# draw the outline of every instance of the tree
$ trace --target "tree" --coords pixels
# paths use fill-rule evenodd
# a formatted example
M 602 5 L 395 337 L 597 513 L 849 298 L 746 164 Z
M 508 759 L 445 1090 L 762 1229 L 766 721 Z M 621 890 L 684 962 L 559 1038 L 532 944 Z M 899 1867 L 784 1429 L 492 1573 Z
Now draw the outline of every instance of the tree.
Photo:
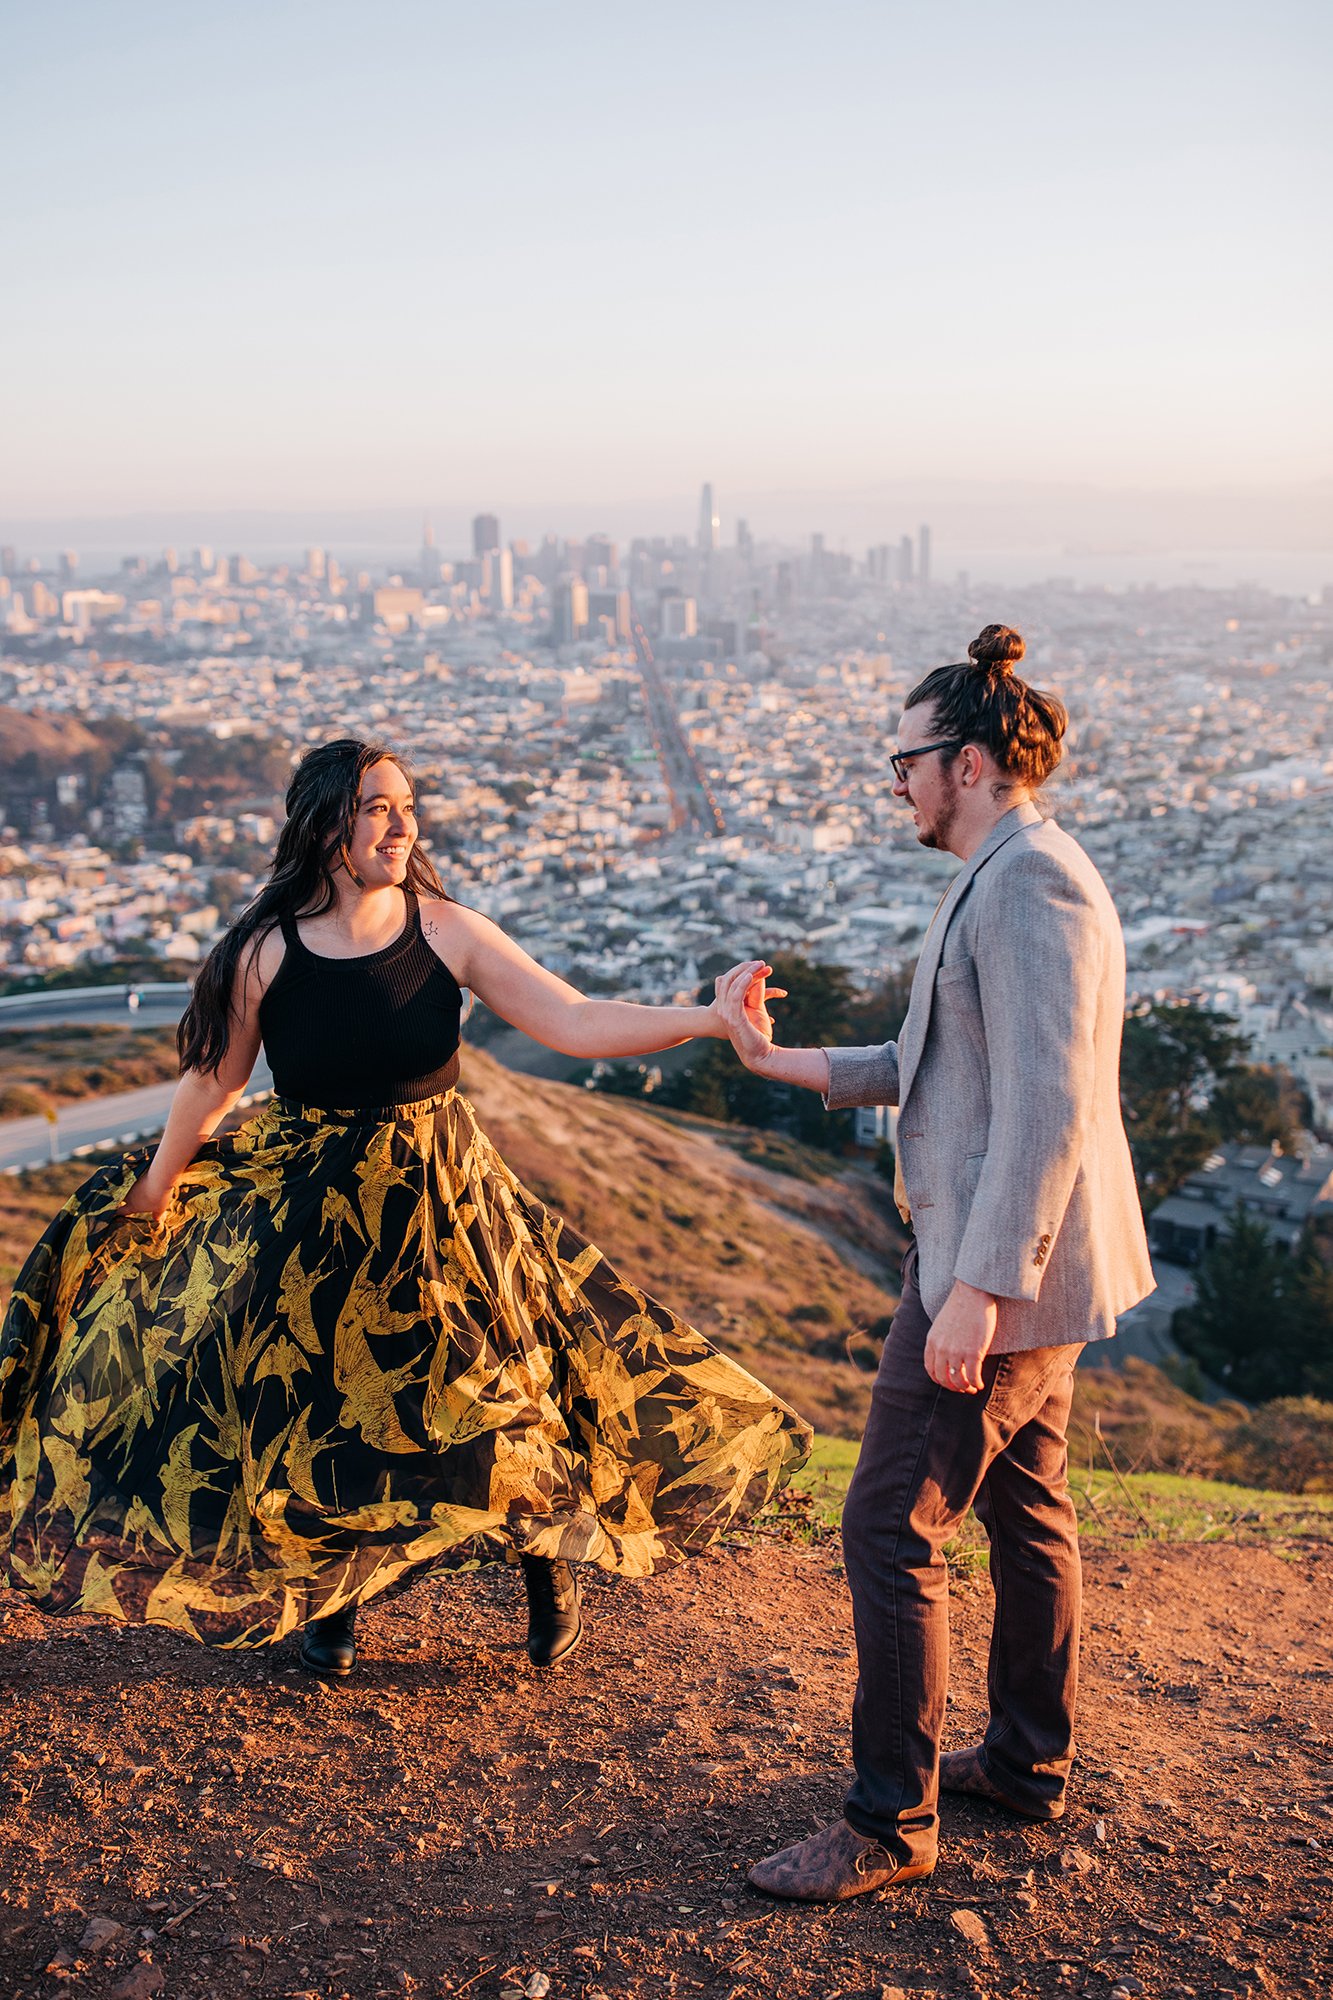
M 1283 1153 L 1293 1154 L 1301 1130 L 1310 1123 L 1311 1109 L 1308 1097 L 1291 1073 L 1279 1067 L 1264 1065 L 1238 1065 L 1222 1077 L 1209 1108 L 1223 1138 L 1264 1145 L 1276 1144 Z
M 844 968 L 812 961 L 800 953 L 777 953 L 769 960 L 774 969 L 768 985 L 785 990 L 786 997 L 771 1004 L 779 1041 L 788 1046 L 808 1046 L 834 1039 L 846 1039 L 857 999 L 850 975 Z M 700 996 L 705 999 L 712 999 L 711 982 Z
M 1245 1045 L 1228 1018 L 1191 1005 L 1156 1002 L 1127 1016 L 1122 1047 L 1121 1094 L 1127 1132 L 1141 1196 L 1148 1205 L 1161 1200 L 1198 1167 L 1218 1143 L 1221 1134 L 1209 1111 L 1220 1081 L 1233 1069 Z
M 827 1114 L 818 1095 L 791 1086 L 769 1082 L 743 1068 L 727 1044 L 712 1042 L 702 1045 L 688 1067 L 665 1080 L 657 1101 L 728 1122 L 789 1132 L 807 1143 L 832 1149 L 842 1145 L 848 1136 L 849 1120 L 844 1114 Z M 786 997 L 772 1005 L 779 1042 L 788 1046 L 820 1046 L 854 1039 L 857 1001 L 851 977 L 844 968 L 819 964 L 797 954 L 776 954 L 771 985 L 786 990 Z M 711 980 L 700 991 L 700 1000 L 712 999 Z
M 1333 1374 L 1328 1353 L 1333 1297 L 1333 1275 L 1321 1261 L 1311 1233 L 1291 1255 L 1273 1242 L 1262 1220 L 1241 1210 L 1232 1215 L 1228 1228 L 1204 1256 L 1197 1270 L 1194 1302 L 1177 1315 L 1175 1330 L 1182 1346 L 1196 1358 L 1203 1370 L 1246 1401 L 1261 1402 L 1272 1398 L 1333 1393 Z
M 1310 1108 L 1296 1080 L 1280 1067 L 1248 1064 L 1241 1060 L 1246 1045 L 1231 1018 L 1188 1003 L 1156 1003 L 1129 1014 L 1125 1023 L 1121 1068 L 1122 1105 L 1141 1198 L 1148 1209 L 1171 1193 L 1224 1141 L 1270 1146 L 1291 1152 Z
M 859 1045 L 874 1045 L 898 1039 L 908 1011 L 915 968 L 914 963 L 897 972 L 888 973 L 871 993 L 852 1007 L 850 1023 L 852 1042 Z

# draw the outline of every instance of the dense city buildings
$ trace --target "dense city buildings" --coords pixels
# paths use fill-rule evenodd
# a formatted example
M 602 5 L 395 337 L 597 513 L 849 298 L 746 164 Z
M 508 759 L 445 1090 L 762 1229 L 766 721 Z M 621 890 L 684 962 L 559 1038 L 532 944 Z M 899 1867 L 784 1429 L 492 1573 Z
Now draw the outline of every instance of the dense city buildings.
M 451 893 L 495 915 L 541 960 L 593 990 L 656 998 L 691 991 L 721 959 L 787 948 L 845 966 L 866 983 L 913 960 L 953 860 L 918 848 L 887 766 L 904 693 L 926 667 L 960 656 L 980 624 L 1002 618 L 1028 635 L 1027 675 L 1062 692 L 1072 712 L 1070 754 L 1047 800 L 1107 875 L 1126 927 L 1131 995 L 1194 994 L 1237 1016 L 1258 1057 L 1286 1062 L 1307 1084 L 1320 1126 L 1333 1125 L 1333 605 L 1247 587 L 1096 590 L 1057 578 L 1016 589 L 945 579 L 926 526 L 853 555 L 815 534 L 804 551 L 759 541 L 742 522 L 728 541 L 706 486 L 695 536 L 506 542 L 496 515 L 475 517 L 469 555 L 438 550 L 428 521 L 419 552 L 396 570 L 316 547 L 281 563 L 206 548 L 126 559 L 113 575 L 94 575 L 68 550 L 50 567 L 7 549 L 0 565 L 0 980 L 126 959 L 188 967 L 253 886 L 281 814 L 282 776 L 293 750 L 342 732 L 399 746 L 420 773 L 423 824 Z

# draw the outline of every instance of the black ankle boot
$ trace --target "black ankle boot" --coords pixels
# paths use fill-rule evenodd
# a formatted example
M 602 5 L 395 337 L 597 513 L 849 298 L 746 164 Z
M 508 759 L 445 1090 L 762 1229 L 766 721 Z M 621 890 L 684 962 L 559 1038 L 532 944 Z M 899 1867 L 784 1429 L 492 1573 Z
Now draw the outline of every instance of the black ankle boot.
M 355 1630 L 356 1607 L 352 1606 L 326 1617 L 312 1620 L 305 1627 L 299 1656 L 301 1665 L 309 1671 L 323 1675 L 345 1676 L 351 1672 L 356 1659 Z
M 578 1644 L 582 1634 L 580 1610 L 580 1587 L 576 1576 L 567 1562 L 523 1555 L 521 1561 L 529 1612 L 527 1649 L 530 1660 L 535 1666 L 546 1667 L 569 1655 Z

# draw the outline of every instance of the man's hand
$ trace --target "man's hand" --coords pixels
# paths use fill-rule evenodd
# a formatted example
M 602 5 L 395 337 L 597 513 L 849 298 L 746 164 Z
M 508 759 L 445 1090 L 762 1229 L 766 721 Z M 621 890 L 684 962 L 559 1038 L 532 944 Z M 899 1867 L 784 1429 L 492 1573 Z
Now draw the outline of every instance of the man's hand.
M 786 997 L 785 989 L 768 989 L 765 983 L 773 968 L 764 962 L 747 961 L 718 977 L 715 983 L 715 1005 L 738 1057 L 748 1069 L 763 1072 L 773 1052 L 773 1023 L 767 1009 L 767 1000 Z
M 982 1388 L 982 1364 L 994 1338 L 999 1319 L 996 1298 L 957 1279 L 952 1290 L 932 1324 L 923 1358 L 928 1376 L 941 1387 L 955 1392 L 977 1394 Z

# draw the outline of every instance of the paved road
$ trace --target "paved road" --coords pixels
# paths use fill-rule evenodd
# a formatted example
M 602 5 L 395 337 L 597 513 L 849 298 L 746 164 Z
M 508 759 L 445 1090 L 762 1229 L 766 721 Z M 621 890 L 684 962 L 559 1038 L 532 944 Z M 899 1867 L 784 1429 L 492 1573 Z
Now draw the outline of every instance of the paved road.
M 54 1126 L 41 1116 L 0 1121 L 0 1173 L 65 1159 L 107 1145 L 126 1145 L 160 1134 L 175 1086 L 169 1082 L 82 1101 L 62 1107 Z M 248 1086 L 256 1096 L 271 1089 L 271 1075 L 262 1056 Z
M 0 998 L 0 1028 L 43 1027 L 100 1024 L 132 1027 L 174 1025 L 182 1013 L 188 994 L 188 986 L 169 987 L 161 991 L 141 990 L 138 1009 L 129 1009 L 125 986 L 96 989 L 74 989 Z
M 66 1159 L 101 1146 L 132 1143 L 157 1136 L 162 1129 L 175 1085 L 168 1083 L 82 1101 L 62 1108 L 54 1128 L 41 1115 L 0 1121 L 0 1173 Z M 123 987 L 93 994 L 51 992 L 0 1005 L 0 1030 L 7 1027 L 68 1025 L 104 1021 L 142 1026 L 174 1024 L 182 1009 L 187 989 L 143 996 L 138 1011 L 129 1012 Z M 486 1038 L 486 1050 L 510 1070 L 565 1080 L 582 1064 L 549 1051 L 516 1030 L 503 1028 Z M 271 1073 L 262 1054 L 250 1082 L 253 1095 L 271 1090 Z

